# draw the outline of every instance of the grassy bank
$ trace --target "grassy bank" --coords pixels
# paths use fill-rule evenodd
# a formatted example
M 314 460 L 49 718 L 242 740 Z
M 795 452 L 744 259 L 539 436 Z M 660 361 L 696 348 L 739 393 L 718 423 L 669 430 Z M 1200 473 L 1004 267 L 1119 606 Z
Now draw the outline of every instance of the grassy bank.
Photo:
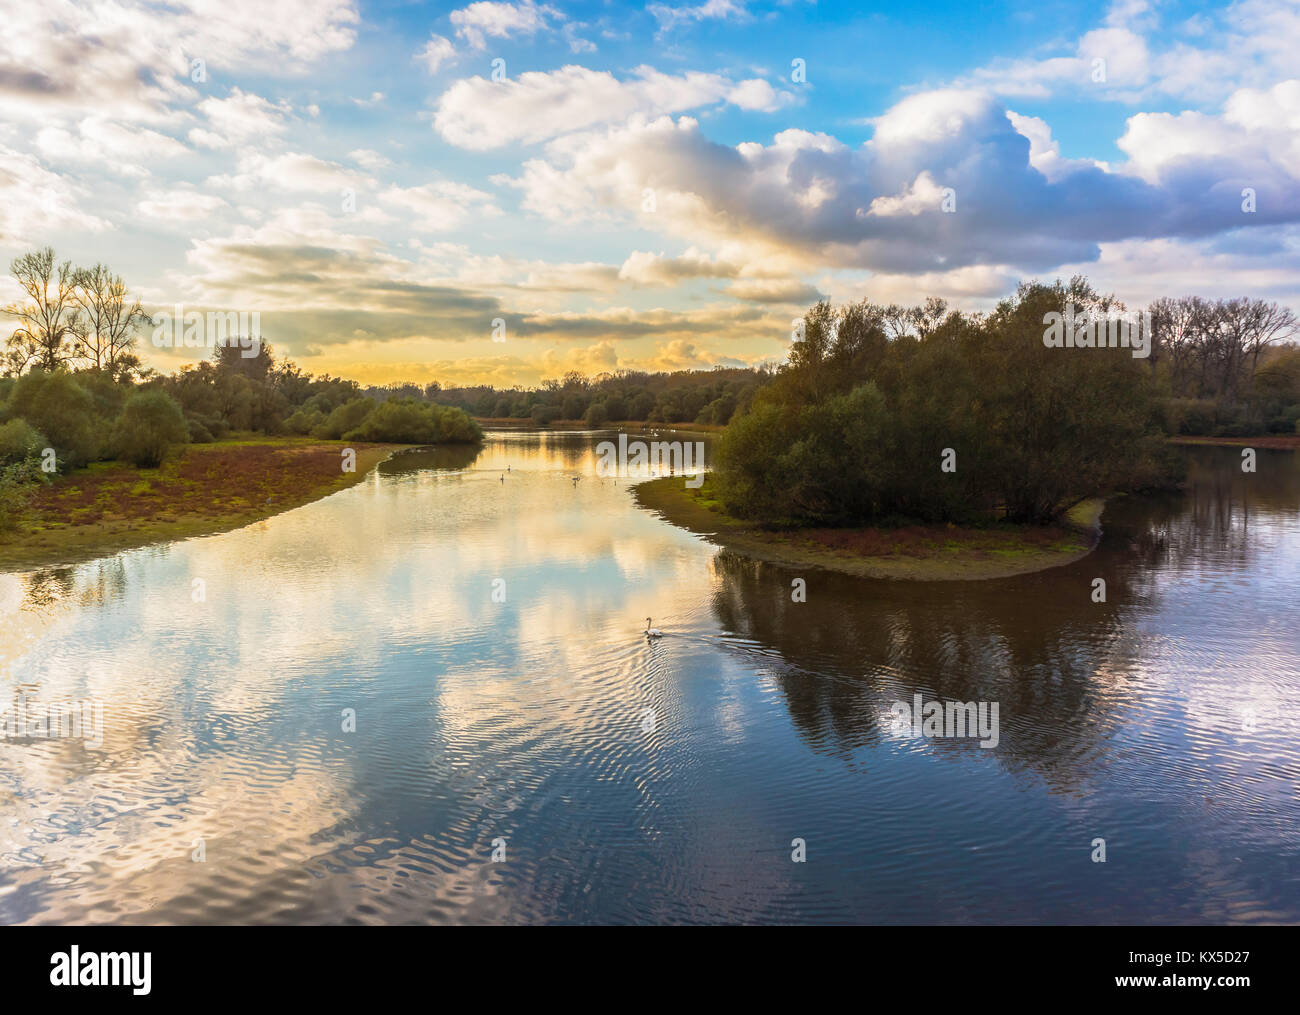
M 640 506 L 657 512 L 668 521 L 719 544 L 755 558 L 791 566 L 812 566 L 866 577 L 911 580 L 974 580 L 1006 577 L 1056 567 L 1082 558 L 1096 545 L 1104 501 L 1098 497 L 1082 501 L 1070 511 L 1063 525 L 1050 527 L 1000 525 L 979 528 L 937 525 L 918 525 L 895 528 L 809 529 L 773 533 L 724 513 L 707 478 L 701 489 L 687 489 L 681 476 L 647 481 L 634 487 L 634 495 Z
M 321 441 L 308 438 L 258 438 L 188 445 L 155 469 L 140 469 L 119 461 L 97 462 L 37 487 L 30 508 L 16 529 L 0 534 L 0 570 L 17 570 L 85 559 L 153 543 L 234 529 L 325 496 L 358 482 L 380 461 L 408 445 Z M 356 472 L 346 473 L 341 469 L 343 447 L 356 450 Z
M 1187 445 L 1246 447 L 1288 450 L 1300 450 L 1300 434 L 1272 434 L 1247 437 L 1195 437 L 1183 436 L 1169 438 L 1171 444 Z

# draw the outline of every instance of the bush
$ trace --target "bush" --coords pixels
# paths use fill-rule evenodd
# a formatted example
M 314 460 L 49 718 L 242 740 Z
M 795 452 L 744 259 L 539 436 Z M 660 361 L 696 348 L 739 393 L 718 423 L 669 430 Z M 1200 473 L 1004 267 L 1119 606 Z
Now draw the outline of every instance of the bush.
M 186 424 L 190 443 L 210 443 L 214 441 L 214 435 L 201 419 L 195 416 L 186 416 Z
M 45 447 L 49 446 L 46 437 L 23 419 L 14 419 L 0 426 L 0 465 L 11 464 L 33 458 L 37 458 Z
M 598 428 L 606 425 L 609 421 L 609 416 L 605 405 L 600 403 L 594 403 L 588 407 L 584 417 L 585 422 L 590 426 Z
M 284 426 L 287 431 L 294 434 L 304 435 L 309 434 L 318 427 L 325 423 L 326 417 L 323 411 L 315 406 L 304 404 L 285 420 Z
M 399 443 L 432 444 L 438 439 L 438 425 L 433 413 L 433 406 L 411 400 L 389 399 L 379 405 L 367 415 L 359 426 L 343 435 L 344 439 Z
M 190 436 L 180 404 L 161 390 L 136 392 L 128 399 L 114 431 L 114 444 L 119 456 L 142 468 L 159 466 L 172 445 L 186 443 Z
M 66 372 L 51 373 L 35 370 L 19 378 L 12 391 L 8 405 L 9 415 L 14 418 L 21 418 L 47 437 L 61 464 L 71 467 L 79 467 L 101 456 L 102 430 L 97 427 L 94 399 Z
M 42 477 L 34 460 L 30 459 L 19 462 L 0 466 L 0 531 L 8 531 L 14 529 L 25 513 L 35 490 L 35 484 Z
M 1168 399 L 1164 405 L 1167 432 L 1188 436 L 1207 436 L 1214 430 L 1217 418 L 1217 405 L 1212 399 Z
M 376 404 L 374 400 L 369 398 L 357 398 L 346 402 L 332 410 L 323 422 L 312 429 L 311 434 L 315 438 L 336 440 L 359 427 L 370 413 L 374 410 Z
M 559 418 L 560 411 L 558 407 L 546 405 L 535 405 L 531 411 L 531 417 L 534 423 L 538 425 L 548 425 Z

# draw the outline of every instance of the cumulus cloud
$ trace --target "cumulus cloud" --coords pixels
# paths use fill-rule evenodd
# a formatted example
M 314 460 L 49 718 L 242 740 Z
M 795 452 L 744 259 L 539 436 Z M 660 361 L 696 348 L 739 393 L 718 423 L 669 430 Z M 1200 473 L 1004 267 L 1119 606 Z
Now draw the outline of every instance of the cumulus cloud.
M 527 160 L 512 184 L 522 190 L 524 207 L 542 216 L 571 219 L 615 212 L 704 247 L 733 242 L 748 248 L 751 262 L 777 251 L 822 266 L 857 267 L 889 272 L 945 271 L 971 264 L 1007 264 L 1031 271 L 1096 258 L 1100 243 L 1135 237 L 1191 235 L 1300 218 L 1294 131 L 1287 128 L 1299 91 L 1288 83 L 1262 93 L 1238 92 L 1222 116 L 1139 114 L 1120 143 L 1131 161 L 1112 170 L 1099 162 L 1061 159 L 1042 120 L 1015 117 L 990 94 L 949 89 L 909 96 L 874 121 L 874 137 L 855 150 L 824 134 L 785 130 L 768 145 L 749 142 L 733 147 L 708 140 L 695 119 L 665 117 L 562 138 L 548 145 L 545 158 Z M 1242 215 L 1240 190 L 1248 185 L 1260 194 L 1259 213 L 1251 219 Z M 642 203 L 647 189 L 655 194 L 652 210 Z
M 624 121 L 635 115 L 658 115 L 728 102 L 747 110 L 772 111 L 791 101 L 790 93 L 780 92 L 760 78 L 737 82 L 719 74 L 692 72 L 673 76 L 643 65 L 629 79 L 621 80 L 608 72 L 572 65 L 548 72 L 531 71 L 501 82 L 475 77 L 456 82 L 438 100 L 433 123 L 443 138 L 459 147 L 476 150 L 496 148 L 514 142 L 532 144 L 599 124 Z
M 444 64 L 453 60 L 455 56 L 455 49 L 450 40 L 443 36 L 437 34 L 433 34 L 417 58 L 422 61 L 430 73 L 436 73 Z

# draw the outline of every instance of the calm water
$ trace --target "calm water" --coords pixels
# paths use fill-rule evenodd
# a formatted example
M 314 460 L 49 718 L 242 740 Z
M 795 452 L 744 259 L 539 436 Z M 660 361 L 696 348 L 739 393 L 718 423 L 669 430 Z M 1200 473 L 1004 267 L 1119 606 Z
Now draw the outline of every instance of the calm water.
M 633 506 L 626 484 L 596 476 L 593 434 L 494 433 L 481 451 L 461 449 L 396 458 L 351 490 L 236 532 L 137 551 L 74 567 L 0 577 L 0 696 L 104 704 L 102 748 L 71 740 L 0 740 L 0 922 L 79 922 L 1300 922 L 1300 455 L 1260 452 L 1259 473 L 1243 477 L 1235 450 L 1196 448 L 1187 495 L 1111 503 L 1101 549 L 1076 565 L 1014 580 L 945 584 L 882 583 L 756 563 L 715 548 Z M 889 706 L 913 696 L 1000 703 L 1000 744 L 903 737 L 890 729 Z M 652 644 L 639 635 L 649 614 L 666 635 Z M 793 578 L 807 579 L 808 602 L 791 602 Z M 1091 602 L 1093 578 L 1107 580 L 1107 602 Z M 806 840 L 807 863 L 791 862 L 792 839 Z M 1107 863 L 1091 862 L 1093 839 L 1106 839 Z M 491 863 L 494 839 L 505 839 L 506 862 Z

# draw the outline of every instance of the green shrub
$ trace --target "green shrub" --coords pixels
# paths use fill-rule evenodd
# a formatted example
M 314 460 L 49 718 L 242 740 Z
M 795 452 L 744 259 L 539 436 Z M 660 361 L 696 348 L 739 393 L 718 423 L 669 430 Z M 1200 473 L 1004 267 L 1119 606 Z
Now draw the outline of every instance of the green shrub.
M 51 373 L 35 370 L 19 378 L 12 391 L 8 405 L 11 418 L 21 418 L 47 437 L 61 465 L 79 467 L 101 456 L 105 426 L 96 416 L 94 398 L 67 373 Z
M 0 464 L 9 464 L 39 457 L 43 449 L 49 445 L 47 438 L 23 419 L 14 419 L 0 426 Z
M 290 433 L 302 435 L 309 434 L 326 421 L 325 413 L 315 406 L 305 404 L 300 407 L 285 420 L 284 427 Z
M 369 398 L 357 398 L 349 401 L 333 409 L 322 423 L 312 428 L 311 435 L 316 438 L 336 440 L 359 427 L 370 413 L 374 410 L 376 404 L 374 400 Z
M 23 461 L 0 466 L 0 531 L 9 531 L 17 527 L 25 513 L 36 488 L 36 483 L 42 478 L 35 461 L 31 458 Z
M 438 427 L 432 411 L 433 406 L 409 400 L 390 399 L 381 403 L 368 414 L 359 426 L 343 435 L 344 439 L 399 443 L 432 444 L 438 439 Z
M 431 405 L 438 428 L 437 441 L 441 443 L 473 443 L 483 439 L 482 427 L 468 414 L 458 407 Z
M 178 402 L 160 390 L 136 392 L 128 399 L 114 432 L 114 445 L 120 457 L 140 467 L 155 467 L 160 465 L 171 445 L 187 443 L 189 434 L 184 415 Z
M 610 419 L 605 405 L 601 403 L 592 403 L 588 408 L 584 417 L 585 422 L 590 426 L 595 427 L 602 427 L 606 425 Z
M 359 426 L 343 435 L 346 439 L 398 443 L 429 444 L 449 442 L 469 442 L 481 438 L 481 427 L 463 411 L 457 408 L 440 406 L 411 399 L 388 399 L 377 406 L 362 422 Z
M 195 416 L 186 416 L 186 425 L 190 443 L 210 443 L 214 441 L 214 435 L 201 419 Z

